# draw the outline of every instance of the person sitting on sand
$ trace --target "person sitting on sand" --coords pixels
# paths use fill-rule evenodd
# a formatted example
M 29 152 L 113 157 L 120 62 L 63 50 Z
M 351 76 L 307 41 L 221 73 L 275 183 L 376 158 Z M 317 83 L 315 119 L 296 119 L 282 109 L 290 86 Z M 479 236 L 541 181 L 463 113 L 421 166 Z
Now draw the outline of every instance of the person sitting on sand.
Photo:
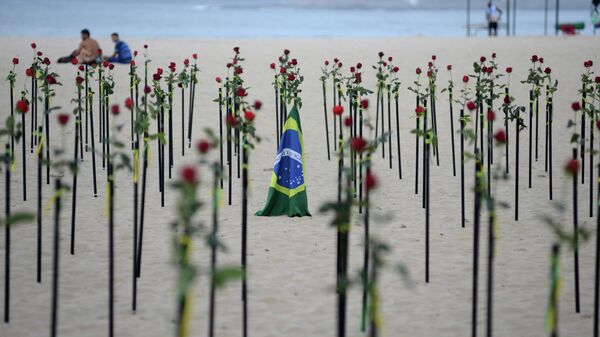
M 112 56 L 103 58 L 109 62 L 117 63 L 121 63 L 125 64 L 130 63 L 132 55 L 130 49 L 127 44 L 119 39 L 118 33 L 112 33 L 111 36 L 112 41 L 115 43 L 115 50 Z
M 486 12 L 486 19 L 488 23 L 488 32 L 489 36 L 497 36 L 498 25 L 502 12 L 499 8 L 490 1 L 489 3 L 488 1 L 488 6 Z
M 101 50 L 97 41 L 91 38 L 89 30 L 83 29 L 81 32 L 81 38 L 82 40 L 77 50 L 76 50 L 69 55 L 70 56 L 62 57 L 58 60 L 58 63 L 66 63 L 71 62 L 72 58 L 76 58 L 79 64 L 90 64 L 99 62 L 101 59 Z

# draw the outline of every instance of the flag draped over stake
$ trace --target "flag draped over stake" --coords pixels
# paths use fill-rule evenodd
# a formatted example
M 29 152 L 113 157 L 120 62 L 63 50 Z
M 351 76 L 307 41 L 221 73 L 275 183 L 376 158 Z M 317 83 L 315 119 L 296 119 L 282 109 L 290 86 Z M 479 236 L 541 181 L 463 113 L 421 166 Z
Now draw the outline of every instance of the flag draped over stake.
M 262 210 L 256 213 L 257 216 L 272 216 L 287 215 L 291 217 L 298 216 L 311 216 L 308 206 L 304 170 L 304 146 L 300 118 L 298 110 L 295 104 L 288 115 L 280 142 L 268 193 L 266 205 Z

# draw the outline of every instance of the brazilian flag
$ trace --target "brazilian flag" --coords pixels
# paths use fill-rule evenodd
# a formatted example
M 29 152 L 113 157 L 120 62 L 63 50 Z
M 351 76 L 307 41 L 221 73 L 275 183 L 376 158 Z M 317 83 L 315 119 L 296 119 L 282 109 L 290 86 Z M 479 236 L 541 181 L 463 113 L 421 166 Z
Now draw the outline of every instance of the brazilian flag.
M 311 216 L 308 207 L 307 196 L 304 172 L 304 146 L 300 118 L 296 105 L 294 105 L 286 121 L 280 142 L 268 193 L 267 201 L 264 208 L 256 213 L 257 216 L 271 216 L 288 215 L 289 217 L 300 216 Z

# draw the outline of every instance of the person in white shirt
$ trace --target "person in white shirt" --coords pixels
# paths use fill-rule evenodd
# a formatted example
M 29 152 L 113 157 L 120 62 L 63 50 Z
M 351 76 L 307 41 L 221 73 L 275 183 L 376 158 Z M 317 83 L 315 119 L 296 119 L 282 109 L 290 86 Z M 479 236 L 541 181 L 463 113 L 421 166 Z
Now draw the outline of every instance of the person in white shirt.
M 490 1 L 486 10 L 486 19 L 488 23 L 488 32 L 489 36 L 497 36 L 498 24 L 499 21 L 502 14 L 502 11 L 495 5 Z

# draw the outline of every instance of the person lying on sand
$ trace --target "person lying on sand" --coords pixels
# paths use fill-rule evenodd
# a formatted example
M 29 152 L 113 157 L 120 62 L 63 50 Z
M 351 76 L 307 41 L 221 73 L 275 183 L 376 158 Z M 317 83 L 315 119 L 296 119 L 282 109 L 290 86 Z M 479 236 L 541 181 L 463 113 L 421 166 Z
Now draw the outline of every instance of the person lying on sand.
M 130 63 L 131 59 L 131 53 L 130 49 L 127 44 L 119 39 L 119 36 L 117 32 L 111 34 L 112 41 L 115 43 L 115 50 L 112 56 L 103 58 L 106 60 L 113 63 L 121 63 L 126 64 Z
M 89 30 L 83 29 L 81 32 L 81 38 L 82 40 L 77 50 L 76 50 L 68 56 L 60 58 L 58 61 L 60 63 L 66 63 L 71 62 L 72 58 L 76 58 L 79 64 L 87 64 L 98 63 L 101 59 L 101 50 L 97 41 L 91 38 Z

